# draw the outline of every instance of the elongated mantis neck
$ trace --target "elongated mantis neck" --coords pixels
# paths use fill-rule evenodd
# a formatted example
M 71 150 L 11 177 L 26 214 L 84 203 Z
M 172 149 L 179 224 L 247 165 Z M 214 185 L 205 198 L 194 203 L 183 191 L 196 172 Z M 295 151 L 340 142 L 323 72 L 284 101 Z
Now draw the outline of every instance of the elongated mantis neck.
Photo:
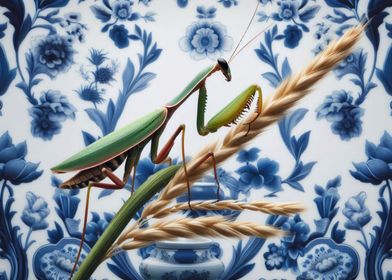
M 213 64 L 205 68 L 197 74 L 193 80 L 185 87 L 183 91 L 168 103 L 164 106 L 170 109 L 174 109 L 174 110 L 181 106 L 182 103 L 186 101 L 186 99 L 190 97 L 195 91 L 197 91 L 207 78 L 215 72 L 219 70 L 219 68 L 217 64 Z

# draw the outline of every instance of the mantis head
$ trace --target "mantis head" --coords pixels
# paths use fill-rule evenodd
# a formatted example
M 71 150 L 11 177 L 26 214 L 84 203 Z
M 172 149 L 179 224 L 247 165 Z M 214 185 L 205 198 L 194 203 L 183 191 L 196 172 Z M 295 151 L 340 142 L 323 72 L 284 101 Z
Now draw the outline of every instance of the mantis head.
M 228 64 L 226 60 L 222 58 L 218 58 L 217 63 L 219 69 L 226 78 L 227 81 L 230 81 L 231 79 L 231 72 Z

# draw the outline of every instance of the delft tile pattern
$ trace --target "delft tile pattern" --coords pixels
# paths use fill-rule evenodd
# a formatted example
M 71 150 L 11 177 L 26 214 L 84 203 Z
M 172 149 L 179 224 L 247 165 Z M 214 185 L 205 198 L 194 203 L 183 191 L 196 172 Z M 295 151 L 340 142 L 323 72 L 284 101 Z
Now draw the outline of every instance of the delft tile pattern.
M 200 65 L 208 65 L 220 56 L 229 57 L 240 37 L 232 32 L 238 22 L 231 22 L 231 17 L 245 10 L 252 11 L 256 3 L 238 0 L 197 1 L 183 0 L 160 2 L 156 0 L 74 0 L 0 0 L 0 102 L 1 118 L 0 157 L 0 279 L 66 279 L 74 261 L 80 238 L 84 191 L 64 191 L 56 188 L 64 178 L 52 176 L 48 168 L 70 154 L 48 154 L 63 149 L 63 144 L 77 142 L 74 147 L 82 147 L 113 131 L 122 124 L 121 118 L 132 119 L 132 107 L 148 108 L 146 102 L 151 94 L 158 94 L 160 103 L 174 96 L 158 92 L 146 94 L 167 70 L 158 67 L 166 55 L 182 58 L 191 78 Z M 266 143 L 258 141 L 238 153 L 231 164 L 219 167 L 219 178 L 224 188 L 222 197 L 249 201 L 257 197 L 274 201 L 283 201 L 298 197 L 312 210 L 292 217 L 269 216 L 262 220 L 253 212 L 253 218 L 293 233 L 285 238 L 266 240 L 253 238 L 220 242 L 214 251 L 219 258 L 226 254 L 224 279 L 392 279 L 390 260 L 392 253 L 392 192 L 390 182 L 392 178 L 392 132 L 390 128 L 392 84 L 392 24 L 390 0 L 323 0 L 261 0 L 254 22 L 257 31 L 271 23 L 270 28 L 245 50 L 255 66 L 244 70 L 257 72 L 259 84 L 270 92 L 286 77 L 304 64 L 296 52 L 300 50 L 313 57 L 348 28 L 366 19 L 372 18 L 365 36 L 355 51 L 334 69 L 327 88 L 317 89 L 323 93 L 293 111 L 275 126 L 273 140 Z M 150 255 L 153 248 L 149 247 L 131 253 L 122 253 L 101 266 L 100 272 L 108 279 L 141 279 L 138 270 L 139 262 Z M 82 261 L 114 216 L 110 201 L 119 194 L 103 190 L 93 199 L 104 202 L 105 207 L 93 207 L 89 217 Z M 332 164 L 349 163 L 329 172 L 319 168 L 329 153 L 320 155 L 317 150 L 333 147 L 343 150 L 353 146 L 355 151 L 331 160 Z M 159 23 L 171 17 L 180 31 L 173 48 L 164 48 L 166 38 L 160 34 Z M 164 166 L 153 164 L 146 155 L 137 168 L 136 187 Z M 280 157 L 269 151 L 271 143 L 281 146 Z M 215 191 L 204 190 L 199 199 L 211 199 Z M 73 75 L 72 85 L 67 85 L 67 75 Z M 329 142 L 315 143 L 325 137 Z M 249 19 L 242 17 L 244 27 Z M 236 215 L 230 211 L 222 215 Z M 198 151 L 189 147 L 190 153 Z

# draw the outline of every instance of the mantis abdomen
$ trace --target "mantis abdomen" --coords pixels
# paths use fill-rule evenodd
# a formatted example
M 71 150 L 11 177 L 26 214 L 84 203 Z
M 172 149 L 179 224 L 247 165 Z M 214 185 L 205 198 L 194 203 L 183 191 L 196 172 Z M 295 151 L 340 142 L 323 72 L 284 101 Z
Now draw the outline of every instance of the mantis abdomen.
M 88 187 L 89 182 L 99 182 L 107 177 L 106 173 L 102 172 L 102 169 L 105 168 L 110 171 L 115 171 L 122 163 L 125 159 L 127 155 L 128 151 L 125 152 L 110 160 L 92 168 L 86 169 L 79 172 L 74 176 L 60 185 L 61 188 L 68 189 L 83 188 Z

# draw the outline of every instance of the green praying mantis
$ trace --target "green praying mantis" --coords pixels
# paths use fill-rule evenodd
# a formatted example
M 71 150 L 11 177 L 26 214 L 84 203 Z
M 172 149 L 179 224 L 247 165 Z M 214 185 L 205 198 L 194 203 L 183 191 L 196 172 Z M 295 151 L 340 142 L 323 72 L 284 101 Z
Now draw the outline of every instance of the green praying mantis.
M 234 57 L 252 41 L 264 31 L 260 32 L 255 36 L 236 53 L 237 49 L 250 25 L 256 12 L 257 6 L 248 26 L 228 62 L 221 57 L 213 64 L 201 70 L 175 98 L 160 108 L 101 138 L 57 165 L 51 168 L 54 173 L 79 172 L 71 178 L 60 185 L 61 188 L 69 189 L 78 188 L 88 188 L 81 244 L 74 266 L 71 273 L 71 277 L 77 266 L 84 240 L 87 220 L 90 191 L 92 187 L 107 189 L 122 189 L 127 183 L 132 174 L 132 195 L 134 191 L 136 170 L 141 154 L 147 144 L 151 143 L 150 158 L 156 164 L 172 161 L 169 154 L 177 138 L 181 133 L 182 163 L 187 179 L 188 174 L 185 162 L 185 125 L 180 125 L 175 131 L 163 147 L 159 151 L 159 140 L 169 121 L 179 107 L 194 93 L 198 92 L 197 125 L 198 133 L 203 136 L 215 132 L 223 126 L 229 126 L 237 123 L 241 116 L 249 110 L 253 99 L 257 95 L 256 115 L 253 121 L 246 123 L 249 131 L 252 122 L 256 120 L 261 111 L 262 105 L 262 91 L 258 85 L 250 85 L 205 124 L 205 113 L 207 101 L 206 80 L 219 71 L 228 82 L 232 79 L 229 64 Z M 219 184 L 217 176 L 214 154 L 210 152 L 199 160 L 198 165 L 212 158 L 215 178 L 218 186 L 217 196 L 219 197 Z M 113 173 L 125 160 L 125 166 L 122 180 Z M 166 181 L 169 174 L 163 174 L 154 181 L 155 190 L 160 182 L 160 178 Z M 151 187 L 146 186 L 142 191 L 138 192 L 139 197 L 142 192 L 151 192 Z M 188 178 L 187 183 L 190 209 L 190 184 Z M 178 170 L 179 164 L 170 170 L 170 177 L 174 176 L 173 169 Z M 110 179 L 111 183 L 100 182 L 106 178 Z

